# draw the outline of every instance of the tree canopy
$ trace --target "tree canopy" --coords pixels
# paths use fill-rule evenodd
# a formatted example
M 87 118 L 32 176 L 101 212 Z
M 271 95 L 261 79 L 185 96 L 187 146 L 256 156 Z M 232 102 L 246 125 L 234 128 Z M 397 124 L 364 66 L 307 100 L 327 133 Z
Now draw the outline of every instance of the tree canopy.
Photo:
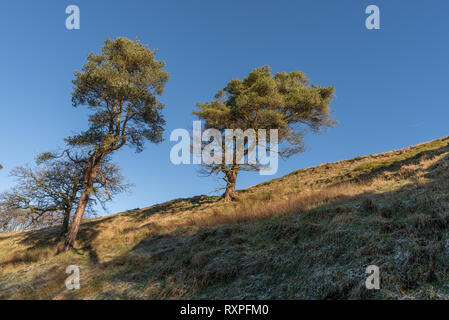
M 90 129 L 65 140 L 71 145 L 90 146 L 100 152 L 111 152 L 116 150 L 127 143 L 141 152 L 145 141 L 158 142 L 162 141 L 163 126 L 165 122 L 160 112 L 163 108 L 163 104 L 156 99 L 156 95 L 161 95 L 168 80 L 168 73 L 164 70 L 165 62 L 155 60 L 155 53 L 137 40 L 134 42 L 128 39 L 120 37 L 114 40 L 106 40 L 101 54 L 88 54 L 87 62 L 83 67 L 81 72 L 75 71 L 74 89 L 72 100 L 74 106 L 87 105 L 92 112 L 89 118 Z
M 248 129 L 261 130 L 277 129 L 280 149 L 278 151 L 279 155 L 284 158 L 303 151 L 303 138 L 307 129 L 316 133 L 326 127 L 333 127 L 337 122 L 331 119 L 330 104 L 334 97 L 334 86 L 324 87 L 312 84 L 302 71 L 280 72 L 273 75 L 269 66 L 254 69 L 247 77 L 241 79 L 231 79 L 227 86 L 217 92 L 214 100 L 197 104 L 197 109 L 193 113 L 203 120 L 206 128 L 214 128 L 220 130 L 224 136 L 225 129 L 240 129 L 244 131 Z M 234 159 L 233 164 L 227 164 L 223 160 L 221 164 L 206 165 L 207 170 L 211 173 L 222 173 L 226 184 L 225 198 L 229 200 L 234 197 L 237 175 L 240 170 L 260 169 L 259 166 L 238 164 L 238 159 Z M 245 156 L 247 154 L 249 145 L 246 140 Z M 262 143 L 256 139 L 256 145 Z M 269 150 L 270 146 L 266 144 L 265 147 Z

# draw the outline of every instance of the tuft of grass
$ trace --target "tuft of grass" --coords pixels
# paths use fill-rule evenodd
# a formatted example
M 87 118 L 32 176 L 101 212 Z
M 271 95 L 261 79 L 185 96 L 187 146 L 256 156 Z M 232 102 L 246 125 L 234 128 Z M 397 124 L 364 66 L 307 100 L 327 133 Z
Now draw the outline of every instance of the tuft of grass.
M 443 138 L 431 142 L 423 144 L 403 150 L 399 155 L 387 158 L 387 159 L 366 162 L 358 166 L 353 170 L 358 171 L 373 171 L 377 169 L 389 167 L 404 161 L 416 158 L 419 154 L 420 155 L 424 153 L 422 152 L 435 150 L 439 148 L 447 146 L 448 138 Z

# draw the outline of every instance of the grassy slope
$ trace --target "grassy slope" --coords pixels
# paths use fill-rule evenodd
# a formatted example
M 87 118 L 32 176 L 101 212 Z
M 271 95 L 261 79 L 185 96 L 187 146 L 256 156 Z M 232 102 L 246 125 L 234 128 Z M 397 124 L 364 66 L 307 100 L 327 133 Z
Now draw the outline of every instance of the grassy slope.
M 204 196 L 187 199 L 179 199 L 144 209 L 136 209 L 102 218 L 87 220 L 83 223 L 76 252 L 55 255 L 61 244 L 56 240 L 57 228 L 0 235 L 0 298 L 104 299 L 229 298 L 343 299 L 350 298 L 449 298 L 449 138 L 442 139 L 397 151 L 352 159 L 301 170 L 242 191 L 238 203 L 224 203 L 217 198 Z M 381 271 L 381 290 L 369 291 L 364 288 L 366 265 L 377 264 Z M 81 269 L 81 290 L 65 290 L 65 268 L 69 265 L 79 265 Z

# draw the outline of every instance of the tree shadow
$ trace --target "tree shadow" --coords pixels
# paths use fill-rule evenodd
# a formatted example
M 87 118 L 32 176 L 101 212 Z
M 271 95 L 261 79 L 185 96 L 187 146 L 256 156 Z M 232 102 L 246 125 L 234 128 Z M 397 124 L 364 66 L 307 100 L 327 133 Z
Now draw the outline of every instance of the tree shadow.
M 7 240 L 14 241 L 16 238 L 18 244 L 24 246 L 25 249 L 18 251 L 7 260 L 0 261 L 0 269 L 8 266 L 12 266 L 27 263 L 33 263 L 62 253 L 63 243 L 64 239 L 60 237 L 60 226 L 53 226 L 41 229 L 33 230 L 8 236 L 1 237 L 0 240 Z M 112 220 L 115 217 L 107 217 L 105 218 L 97 218 L 93 221 L 84 221 L 81 225 L 77 241 L 80 246 L 79 248 L 74 248 L 74 252 L 83 255 L 87 252 L 92 263 L 99 264 L 99 258 L 97 253 L 91 245 L 92 240 L 96 238 L 100 231 L 100 227 L 102 223 Z

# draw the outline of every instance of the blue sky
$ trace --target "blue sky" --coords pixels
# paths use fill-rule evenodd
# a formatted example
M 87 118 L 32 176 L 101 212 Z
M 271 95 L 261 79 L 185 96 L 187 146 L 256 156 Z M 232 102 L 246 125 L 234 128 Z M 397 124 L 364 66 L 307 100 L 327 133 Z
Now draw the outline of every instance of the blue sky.
M 1 93 L 0 160 L 4 167 L 0 172 L 0 192 L 14 184 L 7 172 L 15 166 L 31 163 L 37 153 L 54 149 L 63 145 L 62 138 L 87 127 L 85 108 L 74 109 L 71 105 L 73 71 L 81 69 L 89 52 L 98 52 L 106 39 L 121 36 L 139 39 L 158 51 L 157 58 L 166 61 L 170 79 L 161 101 L 166 105 L 164 115 L 167 122 L 164 143 L 157 145 L 148 145 L 144 152 L 137 154 L 127 147 L 114 155 L 128 181 L 135 184 L 132 193 L 119 196 L 109 206 L 109 213 L 146 206 L 175 198 L 211 193 L 217 186 L 217 179 L 200 177 L 194 165 L 172 165 L 168 155 L 174 143 L 169 141 L 170 132 L 178 127 L 191 130 L 194 117 L 190 114 L 196 103 L 207 101 L 232 78 L 241 78 L 256 67 L 269 64 L 274 72 L 300 70 L 306 73 L 314 84 L 335 85 L 337 97 L 331 106 L 340 125 L 322 134 L 306 136 L 306 152 L 280 162 L 278 173 L 273 177 L 260 176 L 256 173 L 244 173 L 239 176 L 237 188 L 244 188 L 298 169 L 366 154 L 389 151 L 448 135 L 449 110 L 447 103 L 449 64 L 448 18 L 449 2 L 442 0 L 420 1 L 381 0 L 249 1 L 98 1 L 73 0 L 69 1 L 1 1 L 0 8 L 0 36 L 2 43 L 0 54 L 0 88 Z M 68 31 L 65 27 L 65 7 L 72 4 L 78 5 L 81 13 L 81 29 Z M 379 6 L 381 14 L 381 30 L 365 29 L 365 8 L 372 3 Z

